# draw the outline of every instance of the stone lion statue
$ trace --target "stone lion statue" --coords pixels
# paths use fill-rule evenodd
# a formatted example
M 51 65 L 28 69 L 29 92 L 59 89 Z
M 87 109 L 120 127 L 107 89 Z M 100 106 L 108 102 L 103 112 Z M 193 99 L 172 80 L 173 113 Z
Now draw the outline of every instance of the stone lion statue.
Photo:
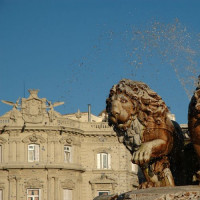
M 106 110 L 108 114 L 108 122 L 111 127 L 112 125 L 118 137 L 119 142 L 123 143 L 130 152 L 132 156 L 132 162 L 139 165 L 143 172 L 147 182 L 140 184 L 139 188 L 155 187 L 166 186 L 183 185 L 183 176 L 181 181 L 181 164 L 183 145 L 183 139 L 179 125 L 175 122 L 171 121 L 168 116 L 169 111 L 165 103 L 159 95 L 148 87 L 145 83 L 126 79 L 122 79 L 119 83 L 111 88 L 109 96 L 106 101 Z
M 193 96 L 192 97 L 189 105 L 188 114 L 188 130 L 190 134 L 191 140 L 191 141 L 196 152 L 198 159 L 198 170 L 196 173 L 196 178 L 200 183 L 200 77 L 199 75 L 199 80 L 198 85 L 195 91 Z

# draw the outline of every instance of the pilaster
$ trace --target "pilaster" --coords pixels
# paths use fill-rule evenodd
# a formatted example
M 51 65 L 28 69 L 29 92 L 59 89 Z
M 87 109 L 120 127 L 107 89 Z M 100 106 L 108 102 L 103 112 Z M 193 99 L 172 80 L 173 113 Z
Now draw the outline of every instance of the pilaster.
M 59 196 L 60 192 L 60 191 L 58 179 L 56 176 L 54 179 L 54 200 L 60 200 L 60 194 Z
M 14 176 L 9 176 L 8 181 L 9 179 L 9 200 L 16 200 L 16 177 Z
M 54 186 L 53 188 L 54 184 L 54 181 L 52 177 L 48 177 L 48 200 L 54 200 Z

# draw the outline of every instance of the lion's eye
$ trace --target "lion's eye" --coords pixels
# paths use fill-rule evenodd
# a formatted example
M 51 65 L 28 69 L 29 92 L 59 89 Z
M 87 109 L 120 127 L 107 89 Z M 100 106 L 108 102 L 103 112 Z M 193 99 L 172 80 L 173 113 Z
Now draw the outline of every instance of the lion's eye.
M 127 100 L 123 98 L 119 100 L 121 101 L 119 102 L 126 103 L 127 101 Z

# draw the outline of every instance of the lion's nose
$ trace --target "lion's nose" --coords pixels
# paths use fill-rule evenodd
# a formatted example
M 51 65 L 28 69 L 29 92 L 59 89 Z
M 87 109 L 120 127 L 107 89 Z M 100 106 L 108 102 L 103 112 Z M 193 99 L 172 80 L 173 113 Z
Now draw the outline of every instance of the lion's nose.
M 113 116 L 115 116 L 119 115 L 120 111 L 119 113 L 119 110 L 114 109 L 111 111 Z
M 111 112 L 113 116 L 116 116 L 120 114 L 119 104 L 117 100 L 114 100 L 112 103 L 112 105 Z

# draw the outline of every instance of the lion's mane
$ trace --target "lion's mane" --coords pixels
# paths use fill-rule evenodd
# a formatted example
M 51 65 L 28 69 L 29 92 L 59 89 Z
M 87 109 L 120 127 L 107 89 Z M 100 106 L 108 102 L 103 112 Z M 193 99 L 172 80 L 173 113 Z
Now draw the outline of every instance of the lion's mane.
M 126 95 L 130 98 L 132 102 L 137 101 L 138 105 L 138 110 L 137 117 L 140 122 L 143 126 L 146 126 L 149 119 L 151 117 L 157 125 L 158 124 L 165 123 L 166 118 L 169 111 L 165 103 L 160 96 L 146 85 L 145 83 L 137 81 L 133 81 L 128 79 L 123 79 L 116 85 L 115 85 L 111 88 L 109 96 L 106 101 L 107 106 L 106 107 L 107 112 L 109 115 L 111 108 L 112 100 L 112 96 L 120 93 L 124 93 Z

